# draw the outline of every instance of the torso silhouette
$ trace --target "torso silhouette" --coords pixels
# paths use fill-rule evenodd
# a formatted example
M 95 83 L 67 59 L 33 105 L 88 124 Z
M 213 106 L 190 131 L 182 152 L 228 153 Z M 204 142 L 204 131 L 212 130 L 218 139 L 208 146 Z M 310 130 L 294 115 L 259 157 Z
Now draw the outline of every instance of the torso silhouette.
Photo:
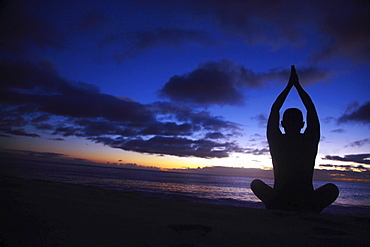
M 312 180 L 313 173 L 318 146 L 318 140 L 308 133 L 302 134 L 289 134 L 275 133 L 272 138 L 270 133 L 269 141 L 270 151 L 272 158 L 274 170 L 274 178 L 275 176 L 274 188 L 279 193 L 291 193 L 294 191 L 298 191 L 296 193 L 313 191 Z

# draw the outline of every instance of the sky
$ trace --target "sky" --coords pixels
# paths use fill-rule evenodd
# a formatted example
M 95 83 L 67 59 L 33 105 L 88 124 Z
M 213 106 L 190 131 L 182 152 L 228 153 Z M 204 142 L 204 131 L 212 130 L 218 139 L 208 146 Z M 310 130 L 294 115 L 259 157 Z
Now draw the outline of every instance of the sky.
M 368 86 L 370 75 L 370 26 L 368 1 L 341 0 L 335 2 L 326 0 L 280 1 L 268 0 L 254 1 L 222 0 L 186 1 L 151 0 L 121 1 L 76 0 L 72 1 L 13 0 L 1 2 L 0 27 L 0 119 L 0 147 L 2 153 L 23 151 L 23 154 L 85 160 L 170 169 L 208 170 L 214 167 L 262 170 L 272 168 L 271 160 L 265 132 L 268 115 L 272 104 L 289 79 L 290 65 L 295 65 L 301 83 L 314 102 L 321 122 L 321 140 L 316 161 L 316 169 L 329 172 L 332 178 L 349 178 L 360 181 L 370 181 L 370 90 Z M 282 109 L 296 107 L 306 112 L 294 88 L 289 95 Z

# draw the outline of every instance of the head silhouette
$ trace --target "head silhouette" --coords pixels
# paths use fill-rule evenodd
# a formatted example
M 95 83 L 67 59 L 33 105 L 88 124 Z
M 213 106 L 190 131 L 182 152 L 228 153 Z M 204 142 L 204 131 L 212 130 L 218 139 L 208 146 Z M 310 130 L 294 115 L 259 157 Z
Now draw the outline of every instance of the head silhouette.
M 283 115 L 283 119 L 281 123 L 286 133 L 300 133 L 300 131 L 303 127 L 304 125 L 302 112 L 299 109 L 295 108 L 290 108 L 286 110 Z

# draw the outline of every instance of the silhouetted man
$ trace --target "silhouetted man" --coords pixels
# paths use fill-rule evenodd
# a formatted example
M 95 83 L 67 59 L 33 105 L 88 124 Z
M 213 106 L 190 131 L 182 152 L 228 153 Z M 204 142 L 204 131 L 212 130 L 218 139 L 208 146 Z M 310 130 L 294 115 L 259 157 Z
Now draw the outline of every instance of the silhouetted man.
M 272 188 L 260 180 L 256 179 L 251 184 L 251 188 L 256 196 L 264 203 L 267 209 L 279 209 L 297 211 L 316 212 L 320 212 L 326 207 L 335 201 L 338 196 L 339 192 L 338 188 L 333 184 L 327 184 L 315 190 L 313 188 L 312 181 L 316 155 L 318 150 L 318 145 L 320 137 L 320 126 L 319 121 L 315 107 L 311 99 L 300 84 L 294 66 L 292 66 L 290 78 L 287 86 L 278 96 L 271 109 L 267 127 L 267 137 L 272 158 L 274 173 L 274 188 Z M 279 112 L 288 94 L 294 85 L 307 111 L 306 121 L 308 126 L 302 135 L 300 132 L 304 125 L 302 113 L 299 109 L 293 108 L 287 109 L 284 113 L 281 124 L 286 134 L 282 134 L 279 127 L 280 116 Z

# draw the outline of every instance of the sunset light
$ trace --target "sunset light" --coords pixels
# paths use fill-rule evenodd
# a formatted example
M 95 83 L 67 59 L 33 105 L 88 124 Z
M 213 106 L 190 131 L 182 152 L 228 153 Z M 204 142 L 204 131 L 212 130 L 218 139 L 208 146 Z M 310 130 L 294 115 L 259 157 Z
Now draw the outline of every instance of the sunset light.
M 90 247 L 123 246 L 234 246 L 369 246 L 370 186 L 370 1 L 360 0 L 33 0 L 2 0 L 0 7 L 0 246 L 86 246 Z
M 260 11 L 266 4 L 240 4 L 244 12 L 232 14 L 237 3 L 231 3 L 226 7 L 218 2 L 186 5 L 156 1 L 146 6 L 144 1 L 109 1 L 103 5 L 98 1 L 89 2 L 88 7 L 82 9 L 78 2 L 34 2 L 12 1 L 6 4 L 2 17 L 1 74 L 1 148 L 3 153 L 13 150 L 57 154 L 65 158 L 85 160 L 105 164 L 135 164 L 141 167 L 156 167 L 163 170 L 214 167 L 273 169 L 266 136 L 267 117 L 274 99 L 286 85 L 292 64 L 296 65 L 299 80 L 315 102 L 321 125 L 321 139 L 315 169 L 356 174 L 359 179 L 368 178 L 370 137 L 369 132 L 369 81 L 368 30 L 358 23 L 367 16 L 361 3 L 349 4 L 356 18 L 338 9 L 332 14 L 330 5 L 320 4 L 304 8 L 299 4 L 266 6 L 271 12 Z M 294 89 L 283 105 L 282 111 L 290 107 L 305 108 Z M 334 25 L 337 19 L 348 24 L 340 28 Z M 296 14 L 287 17 L 286 11 Z

